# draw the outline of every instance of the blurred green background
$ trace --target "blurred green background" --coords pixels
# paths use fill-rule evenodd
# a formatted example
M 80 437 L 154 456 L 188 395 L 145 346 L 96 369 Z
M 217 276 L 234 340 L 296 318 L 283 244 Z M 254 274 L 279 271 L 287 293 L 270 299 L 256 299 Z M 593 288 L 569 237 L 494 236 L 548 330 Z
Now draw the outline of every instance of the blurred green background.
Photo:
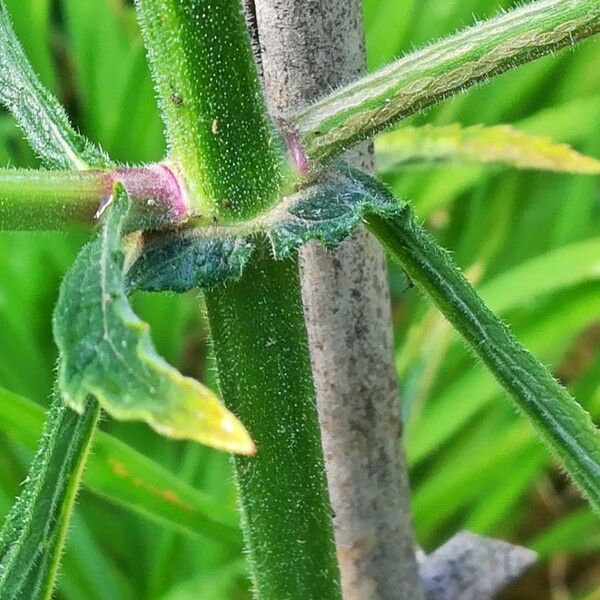
M 414 519 L 420 543 L 429 551 L 463 528 L 527 545 L 539 551 L 542 564 L 510 598 L 600 599 L 600 524 L 537 442 L 531 428 L 514 413 L 495 382 L 474 362 L 444 322 L 391 267 L 397 358 L 413 492 Z M 476 282 L 491 304 L 600 422 L 600 190 L 598 177 L 514 171 L 472 164 L 415 168 L 384 174 L 398 196 L 413 199 L 417 212 Z M 61 98 L 79 129 L 104 146 L 114 159 L 131 163 L 161 159 L 164 152 L 161 126 L 133 8 L 127 0 L 6 0 L 28 55 L 45 83 Z M 56 596 L 65 600 L 189 599 L 226 600 L 250 597 L 240 548 L 177 530 L 110 502 L 85 489 L 80 495 Z M 411 124 L 510 124 L 572 144 L 580 151 L 600 158 L 600 41 L 592 40 L 577 48 L 517 70 L 412 120 Z M 50 322 L 59 282 L 85 238 L 82 234 L 0 233 L 0 386 L 43 405 L 48 403 L 56 357 Z M 496 0 L 365 0 L 369 66 L 373 69 L 416 47 L 516 3 Z M 164 441 L 144 426 L 105 421 L 102 427 L 213 498 L 226 521 L 236 509 L 231 470 L 226 455 L 194 445 Z M 210 383 L 212 375 L 199 294 L 139 296 L 134 300 L 141 316 L 151 322 L 157 347 L 174 365 Z M 10 418 L 0 418 L 0 514 L 6 514 L 33 454 L 11 434 Z M 35 166 L 35 160 L 7 113 L 0 113 L 0 165 Z

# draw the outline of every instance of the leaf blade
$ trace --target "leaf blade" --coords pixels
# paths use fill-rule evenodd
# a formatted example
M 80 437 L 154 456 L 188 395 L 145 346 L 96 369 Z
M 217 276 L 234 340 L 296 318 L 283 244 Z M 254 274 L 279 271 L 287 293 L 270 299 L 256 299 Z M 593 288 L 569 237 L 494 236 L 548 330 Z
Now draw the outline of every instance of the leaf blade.
M 156 353 L 149 334 L 149 326 L 135 315 L 128 301 L 124 274 L 125 254 L 121 247 L 121 238 L 129 210 L 129 198 L 120 183 L 115 189 L 113 204 L 103 228 L 97 239 L 84 248 L 62 286 L 54 318 L 54 333 L 61 356 L 58 379 L 59 389 L 66 403 L 80 412 L 88 395 L 94 396 L 109 414 L 121 420 L 143 420 L 161 434 L 177 439 L 191 439 L 220 449 L 251 455 L 255 447 L 244 427 L 220 402 L 215 394 L 195 380 L 183 376 Z
M 428 296 L 465 339 L 473 352 L 479 357 L 505 389 L 516 401 L 516 405 L 531 421 L 545 444 L 562 463 L 596 510 L 600 512 L 600 433 L 587 413 L 554 378 L 514 337 L 506 325 L 489 310 L 460 272 L 446 251 L 440 248 L 417 224 L 410 209 L 406 207 L 392 215 L 368 215 L 366 221 L 368 226 L 412 279 Z
M 92 166 L 104 166 L 110 161 L 102 150 L 73 129 L 65 111 L 55 98 L 42 84 L 29 63 L 13 29 L 4 0 L 0 0 L 0 79 L 0 102 L 13 114 L 35 152 L 48 167 L 70 169 L 68 168 L 82 169 Z
M 382 172 L 389 171 L 402 166 L 436 162 L 461 162 L 491 164 L 500 164 L 522 169 L 532 169 L 583 174 L 600 174 L 600 161 L 591 157 L 580 154 L 568 145 L 554 142 L 548 138 L 527 133 L 506 125 L 487 127 L 480 125 L 464 127 L 458 124 L 438 127 L 429 124 L 421 127 L 406 127 L 379 136 L 376 140 L 376 159 L 378 170 Z
M 81 415 L 66 409 L 57 397 L 50 409 L 39 449 L 29 471 L 29 476 L 21 494 L 13 506 L 0 533 L 0 596 L 8 598 L 25 597 L 33 600 L 50 598 L 71 512 L 99 414 L 96 402 L 90 402 Z

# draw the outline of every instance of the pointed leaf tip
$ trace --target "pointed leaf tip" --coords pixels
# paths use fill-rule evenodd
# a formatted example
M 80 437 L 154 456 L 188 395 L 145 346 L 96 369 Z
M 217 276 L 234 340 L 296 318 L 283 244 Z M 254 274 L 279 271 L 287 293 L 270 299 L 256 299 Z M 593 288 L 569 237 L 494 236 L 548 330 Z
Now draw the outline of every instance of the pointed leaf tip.
M 592 157 L 581 154 L 568 145 L 556 142 L 546 137 L 532 134 L 516 129 L 509 125 L 486 126 L 480 125 L 465 127 L 458 124 L 438 127 L 429 124 L 418 127 L 406 127 L 379 136 L 376 141 L 377 162 L 379 171 L 389 171 L 402 166 L 438 162 L 464 162 L 484 164 L 499 164 L 521 169 L 530 169 L 579 174 L 600 175 L 600 161 Z
M 253 455 L 256 451 L 254 443 L 243 424 L 228 410 L 211 390 L 193 379 L 184 377 L 177 373 L 179 378 L 178 387 L 181 392 L 176 405 L 176 410 L 171 409 L 160 413 L 152 413 L 147 419 L 150 426 L 163 435 L 176 439 L 185 439 L 195 441 L 228 452 L 244 455 Z
M 58 383 L 62 398 L 75 410 L 82 411 L 90 396 L 95 397 L 105 411 L 120 420 L 143 420 L 161 434 L 178 439 L 187 439 L 239 454 L 253 454 L 255 450 L 253 442 L 244 427 L 219 400 L 213 392 L 193 379 L 185 377 L 158 355 L 151 339 L 149 325 L 137 317 L 128 301 L 125 277 L 125 254 L 121 239 L 130 205 L 125 189 L 119 183 L 115 188 L 113 201 L 99 236 L 82 251 L 63 282 L 54 317 L 54 333 L 61 354 Z

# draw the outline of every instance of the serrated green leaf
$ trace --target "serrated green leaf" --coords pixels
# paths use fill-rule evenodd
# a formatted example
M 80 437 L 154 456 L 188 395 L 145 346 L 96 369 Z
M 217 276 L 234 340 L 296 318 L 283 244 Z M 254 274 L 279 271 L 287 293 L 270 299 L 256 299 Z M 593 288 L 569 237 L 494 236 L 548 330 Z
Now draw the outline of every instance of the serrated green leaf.
M 88 405 L 82 416 L 64 408 L 58 399 L 53 404 L 48 415 L 40 447 L 32 464 L 23 491 L 13 506 L 0 533 L 0 598 L 25 598 L 33 600 L 50 598 L 51 592 L 70 515 L 99 413 L 96 403 Z
M 54 332 L 61 356 L 58 379 L 59 390 L 65 402 L 78 411 L 82 410 L 89 395 L 94 396 L 109 414 L 122 420 L 143 420 L 160 433 L 173 438 L 193 440 L 225 450 L 247 454 L 254 453 L 254 446 L 244 427 L 220 402 L 214 393 L 193 379 L 184 377 L 156 353 L 149 334 L 149 326 L 136 316 L 127 299 L 124 268 L 125 258 L 121 238 L 129 209 L 129 201 L 123 187 L 119 185 L 115 188 L 113 204 L 99 237 L 84 248 L 63 283 L 54 317 Z
M 385 187 L 379 184 L 376 192 L 371 181 L 367 181 L 361 172 L 341 165 L 339 170 L 325 173 L 314 185 L 283 200 L 279 206 L 265 216 L 238 226 L 218 227 L 167 233 L 153 234 L 139 245 L 135 239 L 131 247 L 142 246 L 134 251 L 137 256 L 127 274 L 132 286 L 148 291 L 186 291 L 194 288 L 209 289 L 232 279 L 238 279 L 254 249 L 253 237 L 258 233 L 268 236 L 275 258 L 282 259 L 288 257 L 310 240 L 318 240 L 329 248 L 337 247 L 358 226 L 367 211 L 378 214 L 399 210 L 404 204 L 391 198 Z
M 266 231 L 271 242 L 275 256 L 281 258 L 288 256 L 310 240 L 318 240 L 329 248 L 335 247 L 351 234 L 361 221 L 365 213 L 385 214 L 399 210 L 404 203 L 394 200 L 382 184 L 366 178 L 360 171 L 341 166 L 340 170 L 328 172 L 313 186 L 287 199 L 284 205 L 285 211 L 278 211 L 277 217 Z
M 53 95 L 42 85 L 29 63 L 13 29 L 8 12 L 3 0 L 0 0 L 0 102 L 13 114 L 35 152 L 46 165 L 53 168 L 72 168 L 81 169 L 91 166 L 104 166 L 109 162 L 107 156 L 100 149 L 74 130 L 64 110 Z
M 582 155 L 566 144 L 554 142 L 549 138 L 524 132 L 507 125 L 487 127 L 480 125 L 464 127 L 458 124 L 440 127 L 427 124 L 420 127 L 407 127 L 379 136 L 376 140 L 376 158 L 378 170 L 382 172 L 406 165 L 440 162 L 461 162 L 499 164 L 525 169 L 533 169 L 586 174 L 600 174 L 600 161 L 594 158 Z

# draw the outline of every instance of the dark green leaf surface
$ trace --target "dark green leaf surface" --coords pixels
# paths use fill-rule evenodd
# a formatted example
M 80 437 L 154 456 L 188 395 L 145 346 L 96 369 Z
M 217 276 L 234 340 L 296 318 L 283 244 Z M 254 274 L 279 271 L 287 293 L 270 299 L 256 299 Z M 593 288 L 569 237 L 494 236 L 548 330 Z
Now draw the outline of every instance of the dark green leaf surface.
M 135 315 L 127 299 L 124 268 L 125 260 L 121 239 L 130 204 L 123 186 L 116 185 L 113 204 L 98 238 L 84 248 L 63 283 L 55 313 L 54 332 L 61 356 L 58 380 L 59 390 L 65 402 L 77 411 L 82 411 L 89 395 L 96 398 L 104 409 L 116 418 L 126 420 L 142 420 L 164 435 L 178 439 L 189 439 L 234 452 L 253 453 L 254 447 L 245 429 L 209 389 L 192 379 L 183 376 L 156 353 L 150 337 L 149 326 Z
M 270 241 L 273 254 L 278 260 L 290 257 L 303 245 L 311 240 L 319 240 L 328 248 L 335 248 L 358 226 L 366 212 L 386 214 L 400 209 L 402 204 L 391 197 L 384 186 L 376 183 L 359 171 L 342 166 L 340 170 L 326 173 L 311 187 L 285 199 L 278 207 L 264 217 L 247 223 L 240 227 L 218 227 L 155 235 L 143 244 L 140 254 L 128 273 L 132 286 L 149 291 L 186 291 L 193 288 L 210 289 L 229 280 L 238 280 L 253 251 L 257 234 L 266 235 Z
M 253 251 L 253 245 L 242 238 L 205 239 L 198 237 L 193 231 L 157 234 L 145 241 L 143 252 L 127 273 L 128 284 L 131 288 L 154 292 L 165 291 L 183 292 L 195 288 L 209 289 L 230 279 L 239 279 L 245 266 Z

